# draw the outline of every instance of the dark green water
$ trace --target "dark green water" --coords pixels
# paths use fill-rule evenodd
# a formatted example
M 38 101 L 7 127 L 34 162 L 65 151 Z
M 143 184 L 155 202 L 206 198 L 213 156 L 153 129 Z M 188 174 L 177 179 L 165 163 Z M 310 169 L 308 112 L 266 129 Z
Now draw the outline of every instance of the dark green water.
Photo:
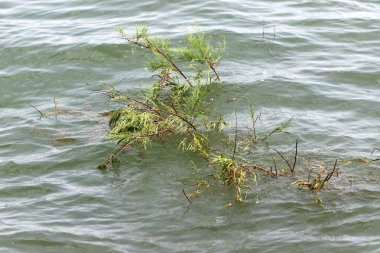
M 334 188 L 317 194 L 323 201 L 323 206 L 315 204 L 315 193 L 298 190 L 291 184 L 306 171 L 307 159 L 327 161 L 330 165 L 335 159 L 379 158 L 380 151 L 370 155 L 373 148 L 380 147 L 380 2 L 376 0 L 302 1 L 163 1 L 78 1 L 2 0 L 0 7 L 0 252 L 309 252 L 380 252 L 380 162 L 366 163 L 357 162 L 341 167 L 341 176 L 334 180 Z M 224 85 L 214 95 L 227 119 L 233 119 L 236 110 L 241 131 L 249 124 L 247 99 L 251 100 L 257 109 L 261 109 L 263 121 L 259 126 L 260 131 L 268 130 L 281 121 L 294 116 L 289 135 L 280 135 L 269 140 L 269 145 L 288 155 L 298 137 L 300 144 L 300 167 L 294 178 L 270 179 L 261 176 L 245 202 L 226 208 L 226 204 L 233 200 L 233 190 L 212 188 L 189 206 L 182 193 L 183 182 L 193 178 L 188 154 L 178 152 L 176 146 L 161 147 L 157 146 L 146 152 L 133 152 L 124 158 L 124 163 L 104 174 L 95 168 L 114 149 L 114 144 L 105 138 L 106 121 L 96 113 L 112 108 L 103 95 L 96 91 L 105 81 L 135 93 L 145 84 L 149 83 L 149 74 L 144 68 L 144 52 L 131 53 L 132 47 L 121 40 L 112 27 L 120 25 L 130 29 L 141 23 L 147 24 L 154 34 L 165 36 L 179 42 L 184 32 L 194 26 L 218 38 L 225 38 L 228 44 L 220 70 Z M 68 109 L 58 115 L 39 119 L 39 114 L 29 103 L 46 113 L 54 110 L 54 97 L 59 108 Z M 274 151 L 259 147 L 254 156 L 265 164 Z

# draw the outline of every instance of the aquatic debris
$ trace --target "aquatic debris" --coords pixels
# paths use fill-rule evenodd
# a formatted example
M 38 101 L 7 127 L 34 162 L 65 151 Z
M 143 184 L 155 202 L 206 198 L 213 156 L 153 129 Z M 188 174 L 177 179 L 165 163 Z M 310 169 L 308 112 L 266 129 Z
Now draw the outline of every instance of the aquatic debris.
M 75 138 L 67 137 L 60 137 L 55 139 L 59 144 L 64 145 L 70 145 L 76 142 L 77 140 Z
M 313 191 L 319 191 L 323 189 L 327 182 L 331 179 L 333 175 L 339 176 L 339 168 L 337 168 L 337 165 L 338 161 L 336 158 L 333 169 L 330 172 L 327 168 L 313 168 L 309 171 L 309 175 L 307 181 L 305 180 L 297 180 L 297 181 L 292 184 L 294 184 L 300 187 L 309 189 Z M 310 181 L 311 175 L 316 169 L 318 170 L 312 181 Z
M 55 96 L 53 99 L 54 104 L 54 108 L 50 111 L 46 112 L 43 112 L 40 110 L 35 106 L 28 102 L 27 104 L 33 108 L 40 114 L 40 118 L 38 119 L 54 117 L 56 118 L 60 115 L 69 116 L 83 116 L 84 114 L 84 112 L 83 111 L 70 109 L 59 107 L 57 103 Z
M 200 31 L 185 36 L 184 45 L 176 48 L 172 47 L 168 40 L 152 37 L 147 27 L 143 26 L 137 26 L 134 35 L 128 35 L 120 26 L 116 29 L 126 41 L 152 53 L 146 65 L 154 74 L 155 79 L 151 88 L 145 89 L 143 95 L 139 97 L 133 97 L 108 85 L 104 92 L 110 99 L 122 105 L 118 109 L 100 114 L 109 117 L 109 129 L 107 136 L 115 141 L 119 146 L 98 168 L 104 170 L 118 160 L 117 156 L 124 150 L 131 147 L 146 149 L 153 143 L 166 143 L 169 138 L 178 140 L 178 147 L 187 152 L 192 152 L 203 158 L 206 164 L 214 170 L 213 178 L 227 186 L 232 186 L 235 190 L 235 197 L 237 201 L 243 201 L 245 189 L 251 189 L 250 184 L 255 183 L 260 173 L 274 177 L 294 174 L 296 167 L 298 155 L 298 138 L 296 141 L 294 159 L 292 163 L 281 153 L 275 149 L 282 159 L 288 165 L 288 169 L 278 169 L 274 159 L 274 170 L 248 160 L 239 151 L 249 148 L 246 143 L 240 144 L 238 140 L 238 121 L 235 113 L 235 126 L 234 133 L 232 138 L 223 128 L 229 124 L 213 104 L 213 100 L 208 98 L 211 91 L 222 82 L 217 68 L 226 45 L 225 41 L 217 43 Z M 285 121 L 260 137 L 256 128 L 256 122 L 260 119 L 261 113 L 257 116 L 253 108 L 250 104 L 250 115 L 252 122 L 252 128 L 251 145 L 266 141 L 275 134 L 285 132 L 290 125 L 292 118 Z M 326 182 L 338 171 L 334 170 L 322 179 L 322 172 L 313 182 L 299 181 L 298 185 L 305 186 L 311 190 L 321 190 Z M 209 186 L 208 180 L 199 180 L 207 184 L 198 184 L 196 189 L 189 194 L 182 189 L 183 194 L 188 202 L 192 203 L 191 199 L 200 195 L 205 192 L 205 185 Z M 216 134 L 219 136 L 217 140 L 209 137 Z M 226 149 L 221 148 L 223 143 L 228 144 Z

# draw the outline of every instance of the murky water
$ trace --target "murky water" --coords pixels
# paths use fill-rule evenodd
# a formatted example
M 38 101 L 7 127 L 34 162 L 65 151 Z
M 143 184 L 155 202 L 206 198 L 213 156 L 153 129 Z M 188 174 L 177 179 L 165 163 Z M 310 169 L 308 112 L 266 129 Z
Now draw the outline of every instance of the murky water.
M 114 144 L 105 138 L 106 120 L 96 113 L 112 108 L 106 98 L 97 91 L 105 81 L 132 92 L 138 92 L 149 76 L 144 67 L 144 52 L 131 53 L 132 47 L 120 39 L 113 27 L 119 25 L 131 30 L 135 24 L 147 24 L 153 33 L 179 41 L 186 30 L 195 26 L 216 38 L 225 38 L 228 44 L 220 70 L 224 85 L 214 95 L 227 119 L 233 119 L 236 110 L 241 131 L 249 124 L 247 98 L 262 112 L 263 122 L 258 126 L 260 131 L 268 130 L 283 120 L 294 117 L 289 133 L 269 139 L 269 146 L 291 156 L 295 140 L 299 139 L 300 160 L 306 166 L 308 159 L 332 164 L 336 158 L 348 161 L 357 158 L 372 160 L 380 157 L 380 151 L 370 152 L 380 145 L 380 2 L 376 0 L 302 1 L 152 1 L 40 1 L 2 0 L 0 7 L 0 252 L 323 252 L 380 252 L 380 170 L 378 161 L 367 163 L 357 160 L 341 168 L 341 175 L 330 189 L 317 194 L 298 190 L 291 184 L 307 170 L 300 168 L 295 177 L 275 179 L 261 177 L 245 202 L 226 207 L 233 199 L 233 190 L 214 187 L 188 205 L 181 188 L 189 189 L 184 183 L 193 177 L 188 154 L 178 152 L 176 145 L 154 146 L 150 151 L 129 153 L 120 165 L 103 174 L 96 168 L 114 148 Z M 254 153 L 255 160 L 269 164 L 274 151 L 260 146 Z M 30 104 L 49 115 L 43 118 Z M 314 202 L 316 195 L 323 200 L 322 205 Z

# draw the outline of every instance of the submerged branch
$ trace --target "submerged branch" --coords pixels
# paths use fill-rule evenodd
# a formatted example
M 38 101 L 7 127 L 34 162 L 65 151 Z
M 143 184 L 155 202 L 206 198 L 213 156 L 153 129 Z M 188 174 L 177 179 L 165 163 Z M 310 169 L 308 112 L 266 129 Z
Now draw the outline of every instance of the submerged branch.
M 275 176 L 278 174 L 276 173 L 275 173 L 269 169 L 263 167 L 255 164 L 247 164 L 241 163 L 237 165 L 243 168 L 248 167 L 252 167 L 252 169 L 259 170 L 271 175 Z
M 104 170 L 106 169 L 109 164 L 113 162 L 115 157 L 125 148 L 133 141 L 133 139 L 124 143 L 110 155 L 106 161 L 102 164 L 98 166 L 99 169 Z

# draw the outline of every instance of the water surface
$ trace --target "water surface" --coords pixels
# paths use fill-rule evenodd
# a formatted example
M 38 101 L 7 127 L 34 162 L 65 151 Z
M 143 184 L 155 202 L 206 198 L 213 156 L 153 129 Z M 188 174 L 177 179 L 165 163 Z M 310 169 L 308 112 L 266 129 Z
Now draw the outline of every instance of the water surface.
M 306 169 L 308 159 L 327 162 L 331 167 L 335 158 L 347 160 L 354 158 L 376 159 L 380 152 L 370 153 L 374 147 L 380 147 L 380 49 L 380 3 L 376 1 L 341 0 L 337 1 L 167 1 L 162 0 L 134 1 L 38 1 L 2 0 L 0 7 L 0 252 L 323 252 L 380 252 L 380 177 L 379 162 L 354 162 L 341 168 L 341 175 L 330 189 L 317 194 L 324 204 L 315 203 L 316 194 L 296 189 L 292 184 Z M 269 140 L 269 145 L 291 156 L 296 138 L 300 141 L 300 169 L 294 178 L 271 179 L 262 176 L 242 204 L 225 207 L 233 198 L 233 190 L 214 187 L 188 205 L 180 189 L 192 190 L 183 184 L 194 176 L 189 159 L 197 159 L 179 151 L 175 145 L 157 146 L 146 152 L 133 152 L 127 155 L 119 166 L 103 173 L 95 169 L 113 149 L 115 145 L 105 138 L 106 120 L 96 113 L 113 107 L 98 90 L 106 82 L 135 94 L 151 79 L 143 64 L 146 54 L 123 42 L 113 28 L 120 25 L 131 31 L 136 24 L 147 24 L 154 34 L 168 37 L 179 43 L 184 32 L 195 26 L 218 39 L 226 39 L 228 46 L 219 69 L 224 83 L 215 93 L 215 101 L 228 119 L 233 119 L 236 110 L 241 133 L 249 125 L 247 98 L 262 112 L 263 121 L 258 127 L 260 131 L 269 130 L 282 121 L 294 116 L 289 135 L 280 135 Z M 268 165 L 274 152 L 264 146 L 252 151 L 255 159 Z M 43 112 L 54 112 L 54 99 L 57 106 L 66 110 L 43 118 L 28 102 Z

